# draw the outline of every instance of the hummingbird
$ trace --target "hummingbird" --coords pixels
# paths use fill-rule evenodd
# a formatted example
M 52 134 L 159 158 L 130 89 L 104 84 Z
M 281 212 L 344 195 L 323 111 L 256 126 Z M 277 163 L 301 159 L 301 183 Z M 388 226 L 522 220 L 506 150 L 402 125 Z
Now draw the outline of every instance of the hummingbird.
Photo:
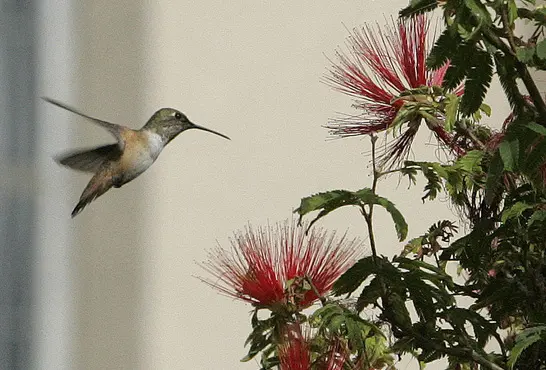
M 78 202 L 70 216 L 75 217 L 90 203 L 113 187 L 118 188 L 131 181 L 140 175 L 152 165 L 166 145 L 182 132 L 189 129 L 197 129 L 209 132 L 230 140 L 228 136 L 204 127 L 192 123 L 184 113 L 172 108 L 163 108 L 156 111 L 142 128 L 136 130 L 88 116 L 58 101 L 48 98 L 42 98 L 48 102 L 85 118 L 104 128 L 116 138 L 117 143 L 105 145 L 90 149 L 79 150 L 66 153 L 56 158 L 57 162 L 72 169 L 94 174 L 82 193 Z

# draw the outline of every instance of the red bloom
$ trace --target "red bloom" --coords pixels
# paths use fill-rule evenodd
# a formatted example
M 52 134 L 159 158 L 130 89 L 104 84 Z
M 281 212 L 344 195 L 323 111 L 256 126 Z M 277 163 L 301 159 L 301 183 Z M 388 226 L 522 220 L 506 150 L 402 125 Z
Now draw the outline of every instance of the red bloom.
M 308 307 L 319 298 L 309 284 L 307 278 L 321 296 L 328 292 L 336 279 L 352 265 L 361 246 L 358 240 L 349 241 L 344 237 L 337 239 L 334 234 L 329 236 L 326 232 L 313 228 L 307 236 L 305 232 L 306 226 L 297 227 L 294 221 L 279 224 L 275 227 L 260 228 L 256 231 L 250 227 L 236 234 L 230 250 L 218 248 L 209 253 L 209 258 L 204 267 L 219 280 L 215 282 L 205 280 L 208 284 L 226 294 L 251 303 L 257 307 L 266 307 L 273 309 L 290 305 L 298 310 Z
M 330 346 L 327 356 L 326 362 L 322 368 L 321 366 L 321 370 L 343 370 L 344 366 L 347 361 L 347 355 L 346 351 L 342 347 L 339 339 L 334 339 Z
M 343 137 L 375 133 L 391 128 L 402 107 L 408 102 L 425 102 L 429 96 L 422 94 L 405 94 L 408 90 L 426 87 L 441 86 L 448 64 L 435 71 L 427 71 L 425 62 L 429 49 L 427 38 L 430 23 L 423 14 L 382 29 L 378 27 L 376 32 L 368 24 L 360 30 L 355 30 L 346 43 L 351 51 L 349 55 L 338 52 L 339 64 L 332 65 L 331 74 L 325 80 L 336 89 L 356 98 L 355 108 L 363 109 L 364 114 L 339 121 L 329 127 L 333 133 Z M 386 159 L 402 157 L 408 150 L 422 119 L 418 116 L 413 119 L 408 119 L 408 128 L 393 145 Z M 458 153 L 458 148 L 452 146 L 452 137 L 440 124 L 427 122 L 429 127 L 441 141 L 450 146 Z M 453 93 L 462 96 L 463 90 L 460 86 Z M 435 118 L 442 120 L 436 113 Z
M 309 370 L 311 362 L 311 355 L 309 341 L 309 333 L 302 333 L 302 328 L 297 322 L 287 328 L 283 344 L 279 345 L 278 351 L 279 365 L 279 370 Z

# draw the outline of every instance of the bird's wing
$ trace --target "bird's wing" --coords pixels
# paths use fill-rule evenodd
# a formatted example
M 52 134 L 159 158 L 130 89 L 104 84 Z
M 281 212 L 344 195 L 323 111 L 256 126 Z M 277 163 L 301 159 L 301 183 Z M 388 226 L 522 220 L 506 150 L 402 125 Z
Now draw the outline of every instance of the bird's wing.
M 56 100 L 45 97 L 43 97 L 44 100 L 52 104 L 64 109 L 81 116 L 90 120 L 109 131 L 118 141 L 119 150 L 123 151 L 125 142 L 121 135 L 121 132 L 125 127 L 115 124 L 92 117 L 82 113 L 73 108 L 66 105 Z
M 59 157 L 55 158 L 58 163 L 78 171 L 96 173 L 100 166 L 107 158 L 116 160 L 114 159 L 120 156 L 122 152 L 120 149 L 118 144 L 111 144 L 91 149 L 72 151 L 64 154 Z

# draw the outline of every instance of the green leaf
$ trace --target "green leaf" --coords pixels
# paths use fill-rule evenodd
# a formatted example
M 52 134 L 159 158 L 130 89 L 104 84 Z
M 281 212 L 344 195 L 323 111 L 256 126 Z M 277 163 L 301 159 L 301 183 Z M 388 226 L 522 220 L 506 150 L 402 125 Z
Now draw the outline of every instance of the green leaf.
M 395 206 L 392 202 L 385 198 L 379 196 L 375 194 L 369 189 L 365 188 L 356 192 L 357 196 L 366 204 L 377 204 L 383 207 L 386 211 L 390 213 L 392 219 L 395 225 L 395 230 L 396 230 L 399 241 L 402 241 L 406 238 L 408 230 L 408 226 L 403 216 L 399 210 Z
M 527 63 L 531 62 L 535 53 L 535 48 L 536 47 L 533 46 L 529 47 L 519 47 L 516 51 L 516 55 L 519 61 L 524 62 L 522 63 Z
M 379 205 L 386 209 L 390 214 L 393 220 L 398 237 L 401 242 L 407 236 L 408 226 L 404 218 L 392 202 L 387 199 L 377 195 L 370 188 L 365 188 L 356 192 L 352 192 L 345 190 L 336 190 L 318 194 L 301 199 L 300 207 L 293 212 L 300 214 L 300 223 L 303 216 L 311 211 L 321 210 L 315 219 L 313 219 L 309 225 L 308 229 L 318 220 L 338 208 L 349 205 L 362 207 L 365 205 Z
M 492 110 L 490 106 L 484 103 L 482 103 L 480 107 L 480 110 L 486 114 L 489 118 L 491 116 Z
M 512 25 L 517 18 L 517 6 L 515 0 L 508 0 L 507 3 L 508 11 L 508 15 L 509 25 Z
M 387 319 L 391 323 L 399 327 L 403 330 L 411 330 L 411 325 L 412 321 L 408 310 L 406 306 L 405 299 L 401 295 L 396 292 L 391 292 L 383 300 L 384 307 L 383 314 Z
M 455 34 L 449 29 L 445 29 L 438 39 L 437 39 L 428 56 L 426 62 L 427 67 L 432 70 L 438 69 L 445 65 L 447 61 L 453 57 L 456 53 L 458 49 L 461 40 L 459 36 Z
M 541 187 L 544 185 L 540 167 L 546 162 L 546 138 L 540 138 L 538 143 L 534 144 L 531 150 L 527 153 L 525 159 L 523 164 L 522 162 L 523 172 L 532 180 L 536 187 Z
M 375 336 L 382 338 L 384 337 L 379 328 L 371 322 L 365 320 L 349 310 L 335 303 L 329 303 L 314 312 L 310 318 L 310 322 L 319 327 L 319 330 L 333 332 L 339 335 L 346 337 L 349 341 L 350 346 L 359 350 L 365 350 L 364 342 L 365 338 L 371 333 Z
M 511 107 L 517 112 L 523 111 L 526 103 L 519 90 L 517 80 L 517 74 L 513 73 L 515 69 L 516 58 L 497 52 L 494 55 L 495 64 L 500 83 L 506 95 Z
M 538 210 L 532 214 L 528 221 L 528 229 L 532 229 L 537 223 L 539 227 L 540 226 L 546 221 L 546 210 Z
M 503 170 L 504 168 L 502 160 L 498 151 L 493 155 L 489 168 L 489 171 L 487 175 L 485 188 L 485 192 L 486 202 L 490 205 L 496 195 L 499 188 L 501 178 L 503 174 Z
M 383 292 L 383 285 L 381 277 L 375 277 L 369 284 L 365 286 L 356 302 L 356 311 L 360 312 L 369 305 L 376 305 Z
M 519 154 L 519 140 L 516 138 L 510 141 L 506 140 L 502 141 L 499 146 L 499 152 L 501 157 L 504 164 L 504 169 L 507 171 L 513 171 L 517 170 L 518 166 L 520 152 Z
M 335 200 L 339 201 L 342 199 L 348 199 L 351 197 L 351 193 L 347 191 L 343 190 L 328 191 L 330 192 L 319 193 L 309 197 L 303 198 L 301 201 L 300 207 L 295 210 L 301 216 L 324 207 L 327 204 Z
M 541 40 L 536 46 L 536 54 L 538 58 L 542 59 L 546 59 L 546 39 Z
M 456 54 L 452 55 L 451 62 L 445 74 L 443 82 L 443 87 L 448 90 L 451 90 L 457 87 L 464 79 L 467 74 L 467 70 L 472 67 L 471 62 L 472 58 L 472 54 L 476 52 L 476 47 L 472 44 L 468 44 L 464 43 L 459 46 Z M 465 92 L 466 95 L 466 89 Z
M 457 119 L 458 108 L 459 106 L 460 98 L 454 94 L 448 94 L 447 99 L 447 103 L 445 107 L 445 120 L 444 125 L 445 129 L 449 132 L 453 132 L 454 125 Z
M 415 15 L 420 14 L 434 10 L 438 5 L 436 0 L 411 0 L 409 5 L 403 9 L 399 13 L 400 17 L 409 17 Z
M 469 116 L 479 109 L 484 99 L 491 82 L 493 73 L 493 65 L 491 57 L 488 52 L 478 49 L 472 57 L 472 67 L 467 70 L 465 86 L 465 92 L 461 100 L 461 105 L 460 110 L 463 115 Z
M 546 136 L 546 127 L 543 126 L 534 122 L 530 122 L 526 124 L 526 127 L 535 132 L 541 135 Z
M 473 150 L 468 152 L 457 160 L 454 166 L 455 168 L 460 169 L 469 174 L 481 174 L 482 172 L 481 163 L 484 155 L 483 151 L 479 150 Z
M 510 369 L 514 369 L 513 368 L 522 352 L 529 347 L 535 343 L 543 339 L 546 332 L 546 326 L 538 326 L 534 327 L 528 328 L 519 333 L 516 339 L 515 344 L 511 351 L 507 364 Z
M 492 22 L 490 14 L 485 6 L 481 2 L 473 0 L 464 0 L 464 2 L 467 7 L 471 12 L 472 15 L 477 18 L 479 23 L 486 26 L 490 25 Z
M 334 284 L 333 289 L 335 295 L 339 295 L 351 293 L 357 289 L 370 275 L 376 272 L 376 263 L 372 255 L 361 259 L 352 266 L 343 274 L 342 274 Z
M 501 221 L 504 222 L 509 219 L 520 217 L 524 211 L 532 208 L 535 206 L 527 204 L 523 202 L 517 202 L 514 204 L 509 208 L 504 210 L 502 214 Z

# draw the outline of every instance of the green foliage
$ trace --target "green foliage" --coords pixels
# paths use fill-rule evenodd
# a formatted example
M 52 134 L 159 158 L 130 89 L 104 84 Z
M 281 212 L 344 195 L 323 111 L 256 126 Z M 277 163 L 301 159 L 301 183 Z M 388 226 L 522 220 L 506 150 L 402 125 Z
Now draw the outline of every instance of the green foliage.
M 365 205 L 378 205 L 383 207 L 391 216 L 393 220 L 398 237 L 400 241 L 404 240 L 407 236 L 408 226 L 403 216 L 391 201 L 375 194 L 368 187 L 355 192 L 344 190 L 336 190 L 317 194 L 302 199 L 300 206 L 294 212 L 299 214 L 301 220 L 303 216 L 312 211 L 321 210 L 315 219 L 313 219 L 309 225 L 309 228 L 317 221 L 331 212 L 341 207 L 349 205 L 358 207 L 362 210 Z
M 433 200 L 437 197 L 438 193 L 444 189 L 448 192 L 456 204 L 464 203 L 463 199 L 467 191 L 472 189 L 476 186 L 481 187 L 485 176 L 481 165 L 484 153 L 478 150 L 474 150 L 469 152 L 455 161 L 452 165 L 445 165 L 435 162 L 426 162 L 406 161 L 403 168 L 401 169 L 401 173 L 408 176 L 414 184 L 416 181 L 416 174 L 419 170 L 425 176 L 427 183 L 424 189 L 425 193 L 422 200 Z
M 414 129 L 424 122 L 450 149 L 450 161 L 405 161 L 403 167 L 380 173 L 374 165 L 374 186 L 356 191 L 335 190 L 304 197 L 295 212 L 301 219 L 310 212 L 319 211 L 308 227 L 336 209 L 346 206 L 357 206 L 368 227 L 372 255 L 362 258 L 340 276 L 331 289 L 335 296 L 322 300 L 323 306 L 308 317 L 299 313 L 276 313 L 265 319 L 259 319 L 256 310 L 252 319 L 253 330 L 246 343 L 250 348 L 245 362 L 261 353 L 263 370 L 279 366 L 278 348 L 286 324 L 309 324 L 314 330 L 310 342 L 314 368 L 320 368 L 333 342 L 342 348 L 350 362 L 344 368 L 380 368 L 393 363 L 393 355 L 408 353 L 414 356 L 422 367 L 440 358 L 448 358 L 448 369 L 546 369 L 546 169 L 546 105 L 529 72 L 530 68 L 546 70 L 546 8 L 535 6 L 535 0 L 495 0 L 412 0 L 399 14 L 404 18 L 441 8 L 445 27 L 436 41 L 426 61 L 428 68 L 436 70 L 449 63 L 442 87 L 421 86 L 401 92 L 391 103 L 402 102 L 388 128 L 395 133 L 408 124 Z M 377 180 L 393 172 L 402 173 L 415 185 L 419 173 L 425 180 L 423 201 L 447 197 L 461 217 L 462 231 L 450 220 L 439 220 L 423 233 L 405 243 L 399 256 L 389 257 L 376 254 L 381 243 L 374 234 L 373 206 L 381 206 L 391 215 L 399 241 L 407 238 L 408 224 L 392 202 L 376 193 Z M 512 110 L 499 132 L 481 123 L 482 115 L 491 116 L 491 108 L 483 102 L 493 75 L 497 75 Z M 518 19 L 531 20 L 536 28 L 529 39 L 520 36 Z M 450 92 L 464 83 L 464 94 L 460 97 Z M 455 282 L 450 265 L 456 266 L 461 275 Z M 456 297 L 463 297 L 468 304 L 457 302 Z
M 518 359 L 524 350 L 530 347 L 534 344 L 540 341 L 546 341 L 546 326 L 542 325 L 541 326 L 531 327 L 528 328 L 519 333 L 516 339 L 514 346 L 511 351 L 507 365 L 508 365 L 510 369 L 513 369 Z
M 520 154 L 519 147 L 519 139 L 515 138 L 511 141 L 506 140 L 500 143 L 499 148 L 499 153 L 504 165 L 504 170 L 508 171 L 512 171 L 519 167 L 519 158 Z
M 262 351 L 266 353 L 271 353 L 271 351 L 266 351 L 266 349 L 272 346 L 272 339 L 275 332 L 276 323 L 276 317 L 273 316 L 265 320 L 260 320 L 258 317 L 258 309 L 255 309 L 253 313 L 251 322 L 253 330 L 245 342 L 244 346 L 251 345 L 247 355 L 241 359 L 241 362 L 247 362 L 253 359 L 256 355 Z M 269 356 L 265 355 L 266 359 Z
M 444 243 L 448 243 L 457 231 L 457 226 L 449 220 L 443 220 L 431 226 L 426 233 L 416 238 L 411 239 L 406 245 L 402 254 L 404 257 L 412 253 L 416 255 L 420 258 L 424 256 L 430 256 L 440 251 L 442 249 L 440 242 Z
M 521 93 L 520 93 L 517 81 L 517 76 L 514 72 L 516 60 L 510 56 L 500 52 L 495 52 L 493 56 L 495 64 L 497 75 L 512 109 L 519 113 L 523 111 L 526 103 Z
M 465 74 L 466 78 L 465 87 L 465 93 L 461 101 L 461 112 L 463 115 L 470 116 L 479 109 L 484 99 L 491 82 L 493 73 L 493 66 L 491 57 L 489 53 L 485 51 L 477 49 L 472 55 L 470 65 Z
M 415 15 L 420 14 L 434 10 L 438 5 L 436 0 L 410 0 L 410 4 L 405 8 L 400 11 L 400 17 L 407 17 Z
M 386 365 L 391 365 L 393 360 L 386 336 L 384 335 L 379 327 L 373 323 L 362 318 L 357 314 L 342 305 L 335 303 L 330 303 L 320 308 L 311 315 L 310 320 L 311 325 L 318 329 L 319 335 L 329 338 L 346 338 L 347 342 L 347 346 L 356 357 L 362 359 L 366 362 L 368 367 L 381 368 Z
M 462 41 L 458 34 L 451 28 L 446 28 L 439 37 L 436 41 L 433 47 L 430 52 L 426 62 L 429 69 L 434 70 L 438 69 L 443 66 L 455 56 L 459 45 Z

